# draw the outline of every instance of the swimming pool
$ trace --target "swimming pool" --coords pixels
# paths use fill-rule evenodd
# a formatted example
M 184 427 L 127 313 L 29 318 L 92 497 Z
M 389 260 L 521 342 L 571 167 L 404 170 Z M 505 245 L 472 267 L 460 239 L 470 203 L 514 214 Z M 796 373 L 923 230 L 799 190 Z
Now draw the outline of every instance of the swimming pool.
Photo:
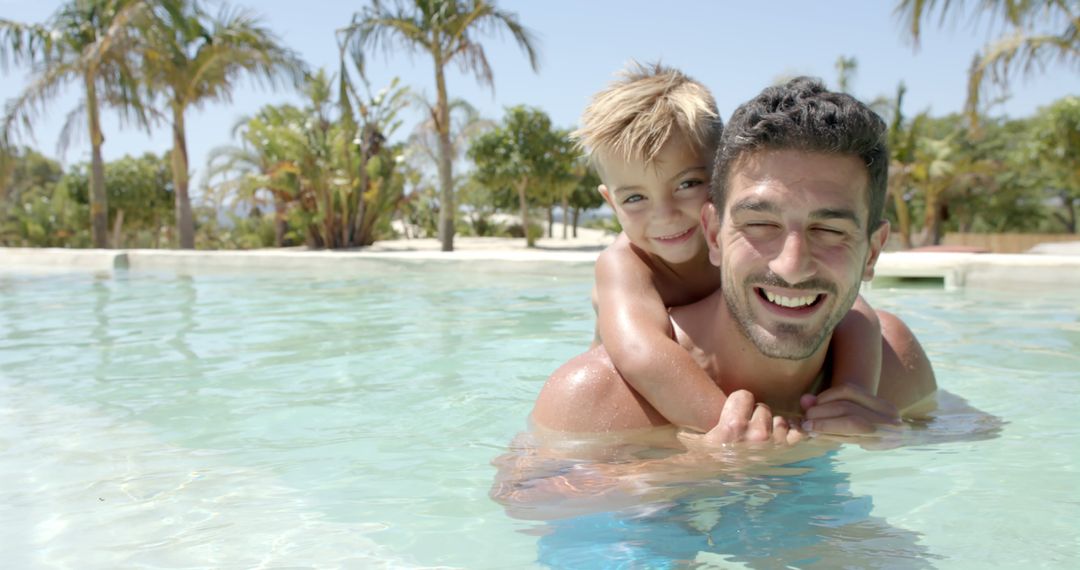
M 506 453 L 547 373 L 586 346 L 592 334 L 589 267 L 575 264 L 512 265 L 361 261 L 333 273 L 205 272 L 187 275 L 163 271 L 91 272 L 0 270 L 0 546 L 7 567 L 193 567 L 448 568 L 617 567 L 619 556 L 662 562 L 670 567 L 832 567 L 841 562 L 857 567 L 1070 567 L 1080 562 L 1080 429 L 1072 415 L 1080 402 L 1080 305 L 1074 293 L 1047 291 L 1030 294 L 878 288 L 866 293 L 872 304 L 903 316 L 924 343 L 944 389 L 966 398 L 980 413 L 950 415 L 924 429 L 920 440 L 899 449 L 872 451 L 849 445 L 787 471 L 709 481 L 675 501 L 545 523 L 512 519 L 487 496 L 495 471 L 491 460 Z

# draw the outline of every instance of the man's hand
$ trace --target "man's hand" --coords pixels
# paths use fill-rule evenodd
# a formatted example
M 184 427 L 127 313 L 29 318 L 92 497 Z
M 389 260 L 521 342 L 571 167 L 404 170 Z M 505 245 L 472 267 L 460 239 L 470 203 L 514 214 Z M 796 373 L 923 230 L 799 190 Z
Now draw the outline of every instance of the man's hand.
M 758 403 L 750 392 L 745 390 L 738 390 L 729 395 L 724 405 L 717 425 L 705 434 L 694 438 L 695 442 L 705 445 L 727 444 L 741 442 L 755 442 L 759 443 L 770 442 L 783 445 L 790 445 L 802 439 L 804 434 L 799 429 L 791 427 L 785 418 L 773 415 L 771 409 L 763 403 Z
M 800 402 L 805 412 L 805 420 L 802 424 L 803 430 L 826 434 L 846 436 L 879 435 L 881 431 L 894 432 L 897 427 L 902 425 L 898 411 L 891 403 L 856 386 L 850 385 L 842 385 L 825 390 L 819 395 L 804 395 Z

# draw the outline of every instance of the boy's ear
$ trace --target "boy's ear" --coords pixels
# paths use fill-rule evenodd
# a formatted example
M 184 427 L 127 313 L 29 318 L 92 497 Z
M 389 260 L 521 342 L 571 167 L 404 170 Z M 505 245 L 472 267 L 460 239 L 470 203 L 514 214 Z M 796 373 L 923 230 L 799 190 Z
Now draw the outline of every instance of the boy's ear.
M 704 232 L 709 253 L 709 260 L 715 267 L 720 267 L 722 258 L 720 244 L 719 245 L 720 221 L 715 207 L 711 202 L 707 202 L 702 206 L 701 215 L 701 226 Z
M 597 189 L 601 194 L 607 203 L 614 209 L 614 205 L 610 193 L 608 189 L 604 184 L 597 185 Z
M 868 282 L 873 280 L 876 263 L 888 239 L 890 231 L 890 224 L 887 220 L 883 220 L 877 230 L 872 233 L 869 238 L 869 250 L 866 263 L 864 269 L 862 280 Z

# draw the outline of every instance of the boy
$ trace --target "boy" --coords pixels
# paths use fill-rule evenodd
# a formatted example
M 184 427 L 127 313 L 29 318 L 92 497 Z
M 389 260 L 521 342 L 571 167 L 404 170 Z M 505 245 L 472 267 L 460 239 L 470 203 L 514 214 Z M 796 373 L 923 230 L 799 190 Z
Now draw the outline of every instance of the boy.
M 603 183 L 598 189 L 615 212 L 624 232 L 597 258 L 594 303 L 597 313 L 597 333 L 616 368 L 633 389 L 675 426 L 706 432 L 716 425 L 726 397 L 711 378 L 717 377 L 711 365 L 703 368 L 673 338 L 666 307 L 695 303 L 721 287 L 719 269 L 710 263 L 701 224 L 701 209 L 707 200 L 712 159 L 722 127 L 713 97 L 704 86 L 671 67 L 632 65 L 614 84 L 595 95 L 582 117 L 582 126 L 573 135 L 587 152 Z M 831 386 L 848 385 L 875 394 L 881 365 L 881 331 L 877 316 L 861 297 L 837 329 L 831 348 Z M 789 307 L 811 304 L 814 298 L 778 297 L 768 301 Z

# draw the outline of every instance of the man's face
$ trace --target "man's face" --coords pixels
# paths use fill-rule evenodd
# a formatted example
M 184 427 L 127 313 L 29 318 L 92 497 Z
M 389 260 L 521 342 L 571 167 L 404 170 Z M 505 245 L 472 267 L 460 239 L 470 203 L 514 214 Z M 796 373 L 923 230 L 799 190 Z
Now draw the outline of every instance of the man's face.
M 808 358 L 821 349 L 858 295 L 860 281 L 873 277 L 873 266 L 888 234 L 887 223 L 867 237 L 868 197 L 866 168 L 857 157 L 790 150 L 763 150 L 741 158 L 732 170 L 722 221 L 718 228 L 710 206 L 704 217 L 713 219 L 708 231 L 710 257 L 714 264 L 722 264 L 723 294 L 732 315 L 745 336 L 767 357 L 796 360 Z
M 707 199 L 708 187 L 709 159 L 693 149 L 682 136 L 675 135 L 667 142 L 649 166 L 642 161 L 629 161 L 601 156 L 602 172 L 605 183 L 599 188 L 615 212 L 626 235 L 634 245 L 669 263 L 677 264 L 693 260 L 704 251 L 704 241 L 700 224 L 701 207 Z

